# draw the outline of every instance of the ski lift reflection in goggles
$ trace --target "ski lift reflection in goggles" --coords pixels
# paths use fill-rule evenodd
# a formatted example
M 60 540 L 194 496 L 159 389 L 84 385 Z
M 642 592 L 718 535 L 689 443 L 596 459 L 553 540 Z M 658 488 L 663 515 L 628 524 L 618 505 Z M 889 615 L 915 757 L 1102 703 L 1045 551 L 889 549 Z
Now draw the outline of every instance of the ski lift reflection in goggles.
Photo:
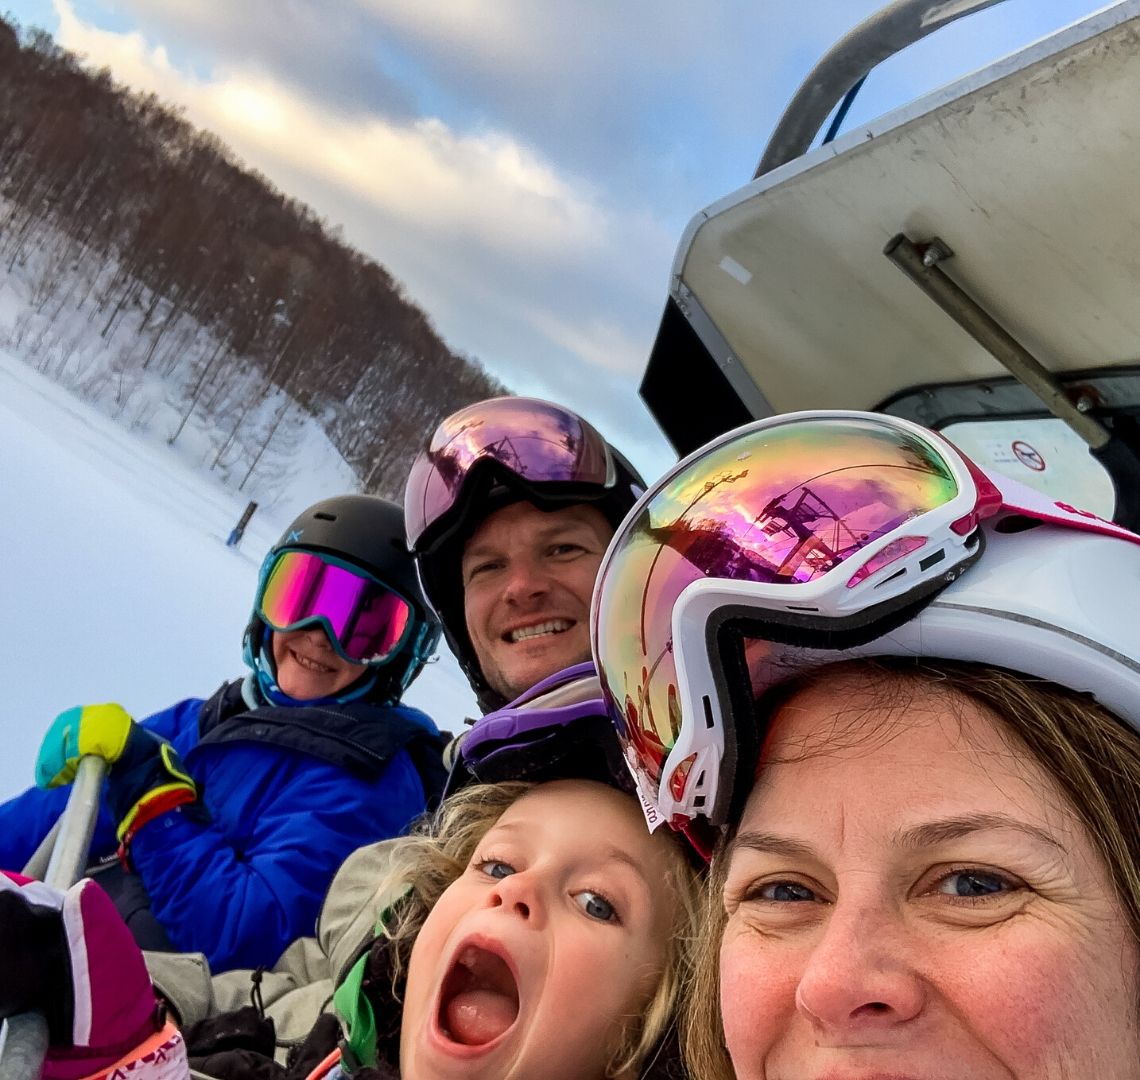
M 871 639 L 876 624 L 942 587 L 981 554 L 980 520 L 999 511 L 1003 496 L 992 481 L 948 442 L 914 424 L 881 414 L 791 413 L 727 435 L 680 463 L 641 500 L 611 545 L 599 573 L 592 616 L 594 649 L 615 722 L 652 828 L 665 821 L 679 827 L 698 816 L 723 817 L 727 795 L 717 791 L 721 762 L 732 755 L 710 699 L 704 717 L 682 720 L 673 636 L 675 627 L 694 643 L 705 645 L 711 614 L 731 618 L 735 587 L 739 615 L 763 619 L 766 627 L 783 627 L 802 645 L 828 646 L 828 635 L 845 628 L 863 627 Z
M 517 699 L 477 720 L 454 744 L 454 761 L 445 797 L 471 778 L 480 782 L 495 783 L 510 780 L 542 780 L 554 778 L 550 771 L 571 758 L 591 763 L 584 778 L 605 779 L 631 791 L 630 777 L 618 753 L 599 679 L 591 661 L 558 672 L 536 684 Z M 596 719 L 600 731 L 614 747 L 609 754 L 601 739 L 593 739 L 580 722 Z M 570 769 L 572 776 L 583 770 Z
M 275 554 L 265 569 L 256 607 L 258 615 L 273 631 L 284 632 L 315 625 L 323 627 L 336 653 L 352 663 L 379 666 L 391 660 L 401 649 L 416 624 L 415 610 L 407 600 L 368 573 L 336 558 L 307 551 L 286 549 Z
M 617 469 L 609 445 L 592 426 L 568 410 L 536 398 L 495 398 L 459 410 L 441 423 L 412 465 L 405 490 L 405 511 L 408 545 L 414 551 L 425 532 L 456 507 L 471 469 L 481 462 L 494 462 L 526 484 L 565 484 L 568 497 L 581 487 L 609 489 L 616 483 Z

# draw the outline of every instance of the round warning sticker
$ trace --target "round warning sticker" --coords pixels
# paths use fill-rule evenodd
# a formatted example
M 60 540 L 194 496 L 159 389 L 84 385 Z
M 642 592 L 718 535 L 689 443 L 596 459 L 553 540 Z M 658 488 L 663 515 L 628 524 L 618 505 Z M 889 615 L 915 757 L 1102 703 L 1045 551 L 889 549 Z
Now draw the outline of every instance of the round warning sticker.
M 1046 468 L 1046 462 L 1043 455 L 1030 444 L 1022 440 L 1014 440 L 1011 445 L 1012 452 L 1018 461 L 1027 468 L 1037 472 L 1043 472 Z

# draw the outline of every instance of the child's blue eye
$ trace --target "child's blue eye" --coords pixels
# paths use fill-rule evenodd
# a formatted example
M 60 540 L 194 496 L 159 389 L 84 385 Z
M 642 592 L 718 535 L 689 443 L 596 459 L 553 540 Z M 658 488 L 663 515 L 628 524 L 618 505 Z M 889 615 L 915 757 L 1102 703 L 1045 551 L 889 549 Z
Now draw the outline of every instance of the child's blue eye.
M 489 877 L 496 879 L 503 879 L 516 873 L 515 869 L 509 864 L 499 860 L 486 860 L 478 863 L 478 868 Z
M 617 912 L 611 903 L 598 893 L 589 890 L 585 890 L 574 895 L 575 900 L 589 917 L 605 922 L 615 921 L 617 917 Z

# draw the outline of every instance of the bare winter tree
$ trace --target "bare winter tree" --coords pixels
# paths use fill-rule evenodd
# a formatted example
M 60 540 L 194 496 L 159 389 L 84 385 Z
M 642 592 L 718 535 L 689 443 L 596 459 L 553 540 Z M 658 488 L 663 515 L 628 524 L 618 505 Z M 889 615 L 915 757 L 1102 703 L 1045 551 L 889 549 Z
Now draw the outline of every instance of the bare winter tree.
M 152 95 L 137 94 L 115 84 L 106 71 L 89 71 L 41 30 L 24 31 L 0 19 L 0 266 L 30 274 L 37 327 L 21 324 L 18 332 L 41 353 L 35 363 L 83 392 L 104 395 L 116 412 L 142 425 L 148 412 L 131 406 L 132 389 L 155 376 L 167 381 L 175 419 L 164 433 L 171 443 L 183 436 L 189 423 L 219 433 L 212 459 L 241 485 L 270 466 L 301 415 L 319 422 L 367 490 L 397 495 L 412 455 L 441 416 L 471 401 L 506 392 L 475 360 L 452 352 L 386 269 L 350 246 L 314 212 L 247 168 L 214 136 L 198 130 Z M 54 329 L 68 309 L 85 313 L 92 327 L 114 347 L 114 362 L 97 376 L 73 370 L 74 343 Z

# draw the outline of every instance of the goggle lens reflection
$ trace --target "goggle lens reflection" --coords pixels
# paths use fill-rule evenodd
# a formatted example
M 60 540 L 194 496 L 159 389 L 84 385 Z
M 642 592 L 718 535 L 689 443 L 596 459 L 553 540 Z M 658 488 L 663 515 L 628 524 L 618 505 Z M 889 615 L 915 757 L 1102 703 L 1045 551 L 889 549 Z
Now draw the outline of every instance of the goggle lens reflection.
M 286 631 L 314 622 L 322 623 L 346 658 L 354 662 L 375 664 L 391 658 L 402 644 L 414 620 L 414 612 L 409 602 L 370 576 L 310 552 L 286 551 L 278 555 L 266 576 L 259 603 L 259 614 L 274 631 Z
M 689 584 L 707 576 L 791 586 L 813 581 L 858 555 L 867 547 L 955 499 L 960 490 L 953 470 L 938 448 L 899 426 L 862 417 L 822 417 L 772 425 L 716 446 L 678 472 L 641 507 L 637 519 L 625 527 L 623 542 L 611 553 L 598 589 L 597 636 L 602 677 L 621 710 L 616 720 L 628 754 L 655 787 L 681 726 L 670 616 L 678 598 Z M 902 544 L 894 551 L 903 552 L 914 545 Z

